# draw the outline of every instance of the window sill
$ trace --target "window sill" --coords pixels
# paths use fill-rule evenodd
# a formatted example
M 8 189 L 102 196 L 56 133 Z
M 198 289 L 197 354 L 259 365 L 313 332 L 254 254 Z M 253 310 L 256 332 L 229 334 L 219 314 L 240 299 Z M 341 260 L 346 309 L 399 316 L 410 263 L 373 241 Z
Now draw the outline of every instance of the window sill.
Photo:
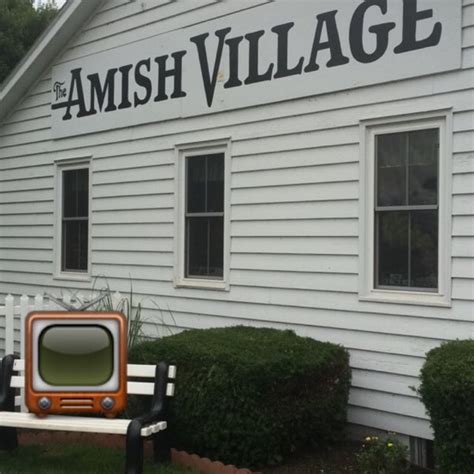
M 224 281 L 217 280 L 195 279 L 181 279 L 177 281 L 176 280 L 174 286 L 177 288 L 183 288 L 200 289 L 222 291 L 229 291 L 228 284 Z
M 420 292 L 416 291 L 411 292 L 396 290 L 372 290 L 365 294 L 359 294 L 359 301 L 399 304 L 417 305 L 443 307 L 451 307 L 451 300 L 445 295 L 437 293 Z
M 91 275 L 87 274 L 65 273 L 60 273 L 53 276 L 53 280 L 73 281 L 80 282 L 90 282 L 93 280 L 92 279 Z

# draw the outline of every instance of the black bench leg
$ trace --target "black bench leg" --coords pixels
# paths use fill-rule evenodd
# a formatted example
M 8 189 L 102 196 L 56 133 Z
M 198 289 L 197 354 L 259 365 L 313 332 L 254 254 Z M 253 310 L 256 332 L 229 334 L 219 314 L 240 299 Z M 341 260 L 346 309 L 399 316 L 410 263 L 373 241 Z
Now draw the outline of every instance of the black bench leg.
M 154 463 L 167 462 L 171 462 L 171 452 L 168 432 L 166 430 L 156 433 L 153 437 L 153 457 Z
M 142 474 L 143 470 L 143 441 L 141 435 L 141 431 L 142 425 L 138 421 L 134 420 L 128 426 L 126 438 L 126 461 L 125 474 Z
M 18 444 L 18 439 L 17 432 L 16 428 L 0 428 L 0 451 L 11 451 L 17 448 Z
M 8 411 L 12 412 L 15 411 L 15 389 L 11 387 L 11 379 L 13 371 L 13 367 L 14 361 L 17 357 L 13 355 L 7 355 L 2 359 L 0 369 L 0 411 Z M 0 430 L 0 450 L 8 450 L 6 451 L 14 450 L 18 445 L 17 429 L 13 427 L 2 427 Z

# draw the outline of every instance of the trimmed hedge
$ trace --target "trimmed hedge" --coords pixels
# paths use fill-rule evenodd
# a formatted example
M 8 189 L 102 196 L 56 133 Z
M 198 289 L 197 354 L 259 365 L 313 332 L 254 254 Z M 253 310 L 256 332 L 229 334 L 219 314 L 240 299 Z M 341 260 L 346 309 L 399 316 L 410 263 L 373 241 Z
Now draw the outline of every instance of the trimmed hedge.
M 474 470 L 474 339 L 446 343 L 428 352 L 426 361 L 421 372 L 421 386 L 419 392 L 430 416 L 435 437 L 434 444 L 436 462 L 439 466 L 440 472 L 456 474 L 472 474 Z
M 219 329 L 191 330 L 161 339 L 140 343 L 129 352 L 129 363 L 154 363 L 163 359 L 178 366 L 178 374 L 175 397 L 172 406 L 169 427 L 174 447 L 234 465 L 254 468 L 281 462 L 284 457 L 300 448 L 340 438 L 346 421 L 347 402 L 351 376 L 348 353 L 343 347 L 297 336 L 293 331 L 238 326 Z

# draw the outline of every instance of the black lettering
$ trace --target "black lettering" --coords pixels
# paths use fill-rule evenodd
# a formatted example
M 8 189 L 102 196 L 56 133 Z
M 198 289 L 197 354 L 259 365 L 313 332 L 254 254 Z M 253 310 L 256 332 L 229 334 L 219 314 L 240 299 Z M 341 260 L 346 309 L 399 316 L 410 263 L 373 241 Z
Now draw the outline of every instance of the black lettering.
M 238 36 L 240 37 L 231 38 L 225 41 L 229 48 L 229 78 L 223 87 L 226 88 L 237 87 L 242 85 L 242 82 L 239 78 L 238 72 L 239 52 L 239 43 L 243 40 L 243 36 Z
M 430 35 L 423 39 L 417 40 L 416 35 L 417 22 L 424 19 L 430 18 L 434 15 L 432 9 L 417 11 L 417 0 L 403 0 L 403 21 L 402 40 L 400 44 L 394 48 L 394 52 L 397 54 L 405 52 L 412 51 L 428 47 L 435 46 L 440 42 L 442 27 L 441 22 L 436 22 Z
M 249 84 L 267 81 L 271 80 L 274 64 L 271 62 L 265 73 L 259 74 L 259 62 L 258 45 L 260 37 L 264 35 L 264 29 L 259 31 L 253 32 L 245 35 L 245 37 L 249 43 L 249 74 L 243 83 Z
M 67 106 L 65 115 L 63 116 L 63 120 L 70 120 L 72 117 L 70 110 L 72 106 L 79 106 L 79 111 L 76 117 L 82 117 L 88 115 L 85 105 L 83 88 L 82 84 L 81 73 L 82 68 L 78 68 L 71 71 L 71 81 L 69 89 L 69 94 L 67 102 Z M 77 89 L 77 99 L 73 99 L 74 94 Z
M 205 40 L 210 34 L 206 33 L 190 38 L 191 41 L 196 44 L 197 48 L 205 92 L 208 106 L 211 107 L 214 95 L 218 72 L 221 60 L 225 37 L 231 30 L 231 28 L 226 28 L 221 30 L 216 31 L 215 34 L 219 39 L 212 75 L 211 77 L 205 44 Z
M 120 67 L 119 70 L 122 76 L 121 102 L 117 108 L 120 109 L 130 108 L 132 105 L 129 99 L 129 75 L 130 69 L 134 66 L 131 64 L 124 66 Z
M 317 63 L 317 55 L 320 50 L 328 49 L 330 50 L 331 58 L 326 65 L 328 67 L 333 67 L 345 64 L 349 62 L 349 58 L 343 55 L 335 17 L 337 10 L 335 10 L 317 15 L 317 25 L 311 53 L 308 64 L 303 71 L 310 72 L 318 70 L 319 66 Z M 321 42 L 321 36 L 325 24 L 328 40 L 324 42 Z
M 149 74 L 151 67 L 151 63 L 149 57 L 148 59 L 139 61 L 135 68 L 135 80 L 136 84 L 145 90 L 145 94 L 143 98 L 140 98 L 137 92 L 134 93 L 134 106 L 143 105 L 147 103 L 150 99 L 152 92 L 152 83 L 149 77 L 142 74 L 141 69 L 144 66 Z
M 156 102 L 169 99 L 166 93 L 166 77 L 174 77 L 174 90 L 170 97 L 173 98 L 185 97 L 186 93 L 182 89 L 182 59 L 186 52 L 187 51 L 180 51 L 172 54 L 171 55 L 174 60 L 174 69 L 166 69 L 166 63 L 168 55 L 159 56 L 154 59 L 158 66 L 158 93 L 154 100 Z
M 293 22 L 272 27 L 271 31 L 277 34 L 278 38 L 277 47 L 277 70 L 274 75 L 274 78 L 278 78 L 301 74 L 304 59 L 302 56 L 298 61 L 297 65 L 290 69 L 288 65 L 288 31 L 294 26 Z
M 107 112 L 113 111 L 117 109 L 114 103 L 115 79 L 115 75 L 118 69 L 114 68 L 107 71 L 106 79 L 105 79 L 103 87 L 100 82 L 99 74 L 95 73 L 87 76 L 91 84 L 90 97 L 90 107 L 89 114 L 93 115 L 97 113 L 95 106 L 95 97 L 97 100 L 100 113 L 103 107 L 106 95 L 107 95 L 107 105 L 104 111 Z
M 367 53 L 364 48 L 363 39 L 364 18 L 367 10 L 373 6 L 377 6 L 385 16 L 387 9 L 387 0 L 366 0 L 357 7 L 352 17 L 349 32 L 350 46 L 353 57 L 358 61 L 362 63 L 370 63 L 376 61 L 386 52 L 389 39 L 389 32 L 395 27 L 395 23 L 391 22 L 370 26 L 367 31 L 376 35 L 376 49 L 371 53 Z

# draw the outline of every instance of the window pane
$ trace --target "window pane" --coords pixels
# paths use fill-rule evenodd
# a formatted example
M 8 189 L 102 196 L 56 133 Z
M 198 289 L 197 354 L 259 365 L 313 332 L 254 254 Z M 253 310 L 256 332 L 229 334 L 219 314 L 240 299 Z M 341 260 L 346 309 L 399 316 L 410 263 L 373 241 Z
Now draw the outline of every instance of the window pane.
M 222 212 L 224 203 L 224 157 L 223 153 L 218 155 L 212 155 L 208 157 L 207 162 L 208 189 L 207 190 L 207 212 Z
M 63 217 L 88 217 L 88 173 L 88 169 L 81 169 L 79 170 L 69 170 L 63 172 Z
M 77 190 L 78 195 L 77 202 L 78 204 L 77 217 L 88 217 L 89 197 L 89 174 L 88 169 L 76 170 Z
M 63 217 L 76 217 L 77 215 L 76 211 L 77 207 L 77 195 L 75 187 L 76 187 L 76 179 L 75 170 L 69 171 L 63 171 Z
M 409 249 L 408 246 L 408 212 L 378 212 L 376 216 L 377 217 L 378 271 L 378 286 L 390 286 L 403 287 L 409 285 L 408 264 Z
M 223 233 L 224 225 L 222 217 L 215 217 L 213 218 L 209 218 L 210 230 L 210 243 L 209 250 L 210 248 L 209 263 L 209 276 L 216 277 L 223 277 Z
M 410 286 L 421 288 L 431 288 L 436 289 L 438 285 L 438 212 L 435 210 L 427 211 L 411 211 L 410 215 L 411 219 L 411 281 Z
M 188 266 L 186 276 L 197 276 L 204 277 L 219 278 L 223 276 L 223 217 L 196 217 L 187 219 L 188 261 Z
M 206 156 L 200 157 L 192 157 L 186 159 L 187 177 L 187 212 L 205 212 L 206 194 Z
M 88 236 L 88 220 L 75 220 L 73 221 L 63 221 L 62 238 L 63 236 L 63 249 L 62 270 L 65 271 L 74 270 L 87 271 Z
M 437 204 L 438 172 L 439 138 L 437 128 L 429 130 L 423 130 L 410 133 L 408 138 L 409 148 L 409 175 L 408 179 L 409 185 L 409 205 Z
M 208 237 L 208 218 L 196 217 L 196 218 L 187 218 L 187 267 L 186 276 L 206 276 L 208 273 L 208 246 L 209 242 Z
M 395 133 L 376 136 L 377 185 L 377 206 L 397 206 L 406 204 L 406 133 Z

